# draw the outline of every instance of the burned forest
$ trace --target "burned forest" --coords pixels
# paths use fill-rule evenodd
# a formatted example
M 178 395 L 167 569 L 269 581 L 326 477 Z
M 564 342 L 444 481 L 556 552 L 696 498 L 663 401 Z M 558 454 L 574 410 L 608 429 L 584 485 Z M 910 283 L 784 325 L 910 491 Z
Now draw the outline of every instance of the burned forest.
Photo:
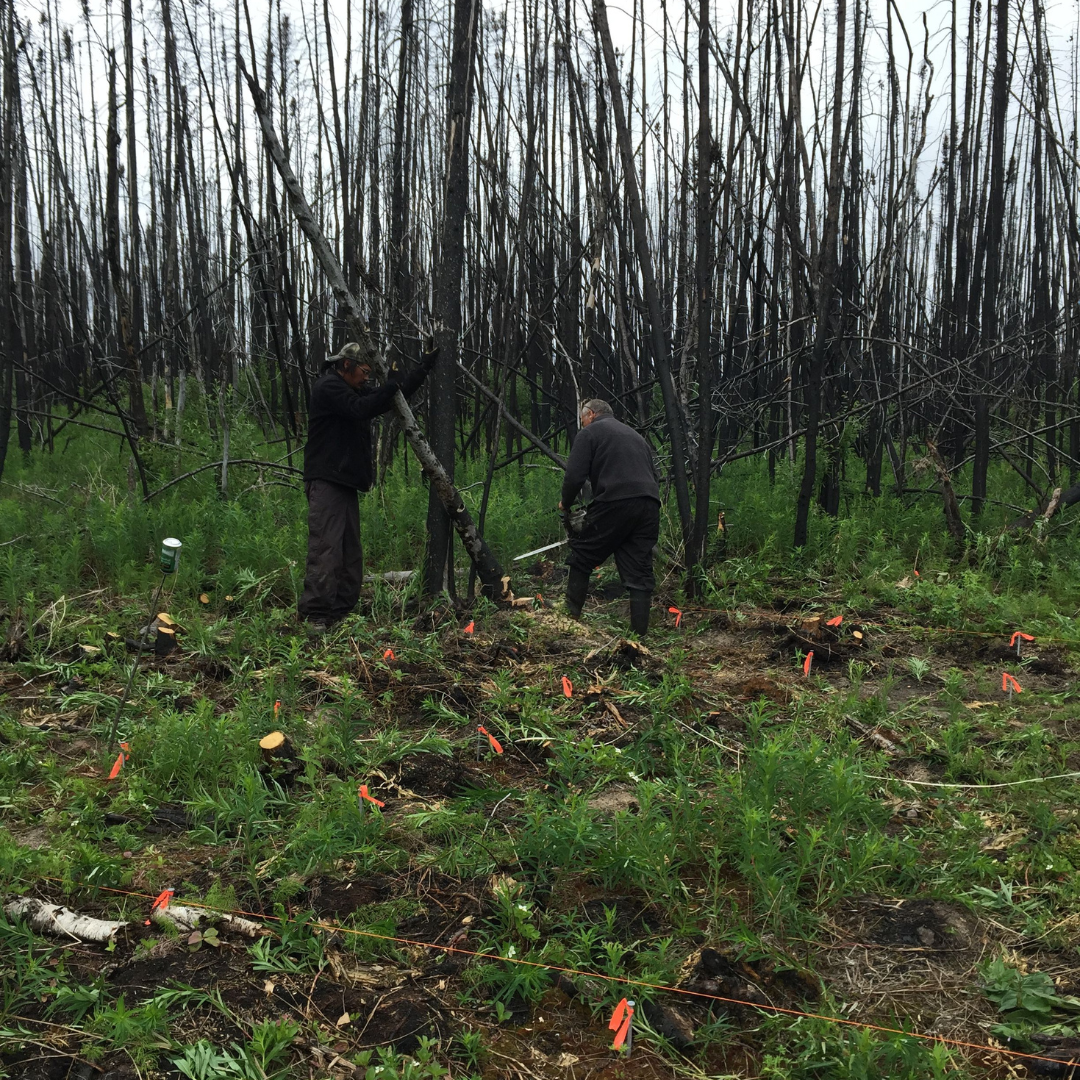
M 0 1078 L 39 1080 L 757 1078 L 777 1080 L 1069 1077 L 1080 1068 L 1080 217 L 1080 16 L 1075 2 L 866 0 L 586 1 L 251 0 L 0 0 Z M 618 446 L 619 495 L 573 481 L 592 446 Z M 353 450 L 327 441 L 321 473 L 312 462 L 343 415 Z M 322 532 L 335 529 L 341 566 L 319 563 Z M 593 544 L 600 528 L 623 529 L 622 546 Z

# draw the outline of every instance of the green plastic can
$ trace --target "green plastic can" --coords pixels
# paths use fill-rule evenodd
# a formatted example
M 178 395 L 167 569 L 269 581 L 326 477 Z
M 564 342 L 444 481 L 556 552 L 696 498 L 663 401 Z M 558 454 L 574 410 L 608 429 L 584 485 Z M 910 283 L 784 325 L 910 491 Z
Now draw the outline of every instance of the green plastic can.
M 173 538 L 167 538 L 162 541 L 160 556 L 160 570 L 167 575 L 177 572 L 182 544 L 180 540 Z

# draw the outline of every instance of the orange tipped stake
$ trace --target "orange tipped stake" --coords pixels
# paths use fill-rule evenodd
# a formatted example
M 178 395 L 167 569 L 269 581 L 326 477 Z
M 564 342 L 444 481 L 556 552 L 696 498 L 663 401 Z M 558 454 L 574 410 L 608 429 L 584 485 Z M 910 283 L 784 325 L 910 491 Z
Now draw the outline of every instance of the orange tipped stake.
M 111 780 L 116 779 L 129 756 L 127 752 L 129 749 L 129 744 L 125 742 L 120 743 L 121 750 L 111 769 L 107 779 Z
M 1022 693 L 1022 688 L 1016 679 L 1010 673 L 1002 672 L 1002 692 L 1007 690 L 1010 700 L 1013 692 Z
M 471 621 L 463 628 L 463 632 L 467 634 L 473 634 L 475 629 L 475 621 Z
M 274 717 L 276 722 L 280 711 L 281 705 L 280 700 L 275 700 L 273 708 Z
M 613 1049 L 621 1049 L 625 1044 L 628 1055 L 631 1049 L 632 1043 L 631 1023 L 634 1011 L 634 1002 L 624 998 L 617 1005 L 609 1022 L 609 1030 L 616 1032 L 613 1042 Z
M 568 677 L 564 676 L 562 678 L 562 688 L 564 696 L 571 699 L 573 695 L 573 685 L 571 681 Z
M 920 572 L 916 569 L 914 569 L 914 576 L 917 578 L 921 577 L 920 576 Z
M 156 911 L 165 911 L 175 891 L 171 887 L 162 891 L 153 902 L 150 911 L 151 918 Z M 147 918 L 143 924 L 148 926 L 151 924 L 151 919 Z
M 675 627 L 680 628 L 682 614 L 681 610 L 674 606 L 668 608 L 668 612 L 676 615 Z
M 383 657 L 383 661 L 391 661 L 395 660 L 395 655 L 392 649 L 388 647 L 384 650 Z
M 366 784 L 361 784 L 358 788 L 358 792 L 361 809 L 363 809 L 363 802 L 369 802 L 381 808 L 385 806 L 384 802 L 377 799 L 370 795 Z
M 495 737 L 489 733 L 485 727 L 481 725 L 477 728 L 478 732 L 486 737 L 491 748 L 496 754 L 501 755 L 503 752 L 503 747 Z
M 1013 632 L 1009 643 L 1010 647 L 1015 647 L 1017 656 L 1021 656 L 1022 641 L 1034 641 L 1034 636 L 1018 631 Z
M 803 671 L 804 677 L 809 677 L 812 665 L 814 653 L 812 649 L 807 654 L 804 660 L 803 667 Z
M 832 627 L 838 627 L 842 624 L 843 618 L 842 614 L 835 617 L 827 621 L 826 625 Z

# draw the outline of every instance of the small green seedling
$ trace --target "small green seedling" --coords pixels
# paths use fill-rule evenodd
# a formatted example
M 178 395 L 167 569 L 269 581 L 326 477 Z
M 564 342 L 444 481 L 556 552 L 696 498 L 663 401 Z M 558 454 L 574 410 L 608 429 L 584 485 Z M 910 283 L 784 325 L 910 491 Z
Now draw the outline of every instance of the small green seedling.
M 218 932 L 216 928 L 211 927 L 202 931 L 196 930 L 188 937 L 186 941 L 189 951 L 194 952 L 198 951 L 203 945 L 215 948 L 219 948 L 222 943 L 219 938 Z

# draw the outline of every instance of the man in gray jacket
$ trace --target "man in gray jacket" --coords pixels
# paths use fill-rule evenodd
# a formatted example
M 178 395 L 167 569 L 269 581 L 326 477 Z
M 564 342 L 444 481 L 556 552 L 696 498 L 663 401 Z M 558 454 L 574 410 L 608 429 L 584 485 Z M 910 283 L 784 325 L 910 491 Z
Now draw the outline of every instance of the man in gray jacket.
M 641 636 L 648 631 L 651 596 L 654 590 L 653 550 L 658 541 L 660 501 L 659 488 L 651 451 L 642 435 L 615 419 L 609 403 L 595 398 L 582 405 L 581 429 L 576 437 L 566 466 L 559 509 L 566 515 L 588 481 L 593 493 L 580 534 L 570 533 L 569 573 L 566 592 L 567 609 L 575 617 L 579 617 L 588 591 L 590 572 L 613 554 L 622 581 L 630 593 L 631 628 Z

